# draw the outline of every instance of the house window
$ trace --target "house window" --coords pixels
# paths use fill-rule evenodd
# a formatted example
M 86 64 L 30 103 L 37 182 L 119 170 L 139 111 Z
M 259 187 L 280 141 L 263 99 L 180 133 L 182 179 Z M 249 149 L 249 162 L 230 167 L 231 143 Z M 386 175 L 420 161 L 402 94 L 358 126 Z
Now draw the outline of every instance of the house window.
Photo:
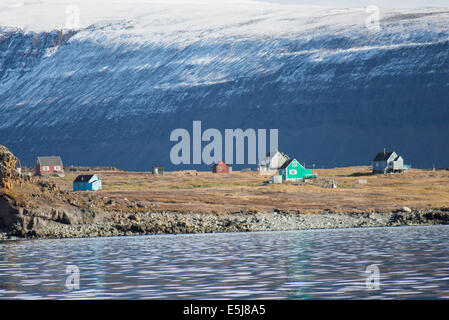
M 217 171 L 222 171 L 222 169 L 219 165 L 217 168 Z
M 297 174 L 297 170 L 293 169 L 291 169 L 290 171 L 289 169 L 289 174 L 292 175 L 296 175 Z
M 55 166 L 54 169 L 56 171 L 60 171 L 61 169 L 61 167 L 59 166 Z
M 43 169 L 43 171 L 49 171 L 49 167 L 48 166 L 44 166 Z
M 295 160 L 292 164 L 293 167 L 297 167 L 297 163 Z

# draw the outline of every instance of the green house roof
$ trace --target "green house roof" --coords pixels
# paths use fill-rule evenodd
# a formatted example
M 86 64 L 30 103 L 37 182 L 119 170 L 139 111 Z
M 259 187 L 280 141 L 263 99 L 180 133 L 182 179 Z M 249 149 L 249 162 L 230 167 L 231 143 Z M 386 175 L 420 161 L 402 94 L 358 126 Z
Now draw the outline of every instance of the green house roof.
M 287 161 L 281 166 L 280 170 L 281 169 L 285 169 L 291 165 L 289 164 L 292 164 L 294 162 L 298 163 L 300 167 L 301 166 L 304 170 L 305 169 L 296 159 L 292 159 Z

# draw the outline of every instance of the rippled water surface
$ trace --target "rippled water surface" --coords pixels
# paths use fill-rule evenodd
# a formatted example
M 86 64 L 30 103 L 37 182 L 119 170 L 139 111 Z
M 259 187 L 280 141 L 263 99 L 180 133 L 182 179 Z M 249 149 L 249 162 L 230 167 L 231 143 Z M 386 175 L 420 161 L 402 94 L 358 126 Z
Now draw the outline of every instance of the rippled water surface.
M 53 298 L 190 299 L 265 299 L 310 299 L 359 298 L 406 299 L 449 298 L 449 226 L 383 228 L 250 233 L 185 235 L 165 235 L 130 237 L 21 241 L 0 241 L 0 298 L 18 298 L 22 299 Z M 72 264 L 80 269 L 80 288 L 73 290 L 66 289 L 66 268 Z M 379 290 L 369 289 L 375 287 L 376 281 L 368 278 L 367 267 L 375 263 L 380 271 Z

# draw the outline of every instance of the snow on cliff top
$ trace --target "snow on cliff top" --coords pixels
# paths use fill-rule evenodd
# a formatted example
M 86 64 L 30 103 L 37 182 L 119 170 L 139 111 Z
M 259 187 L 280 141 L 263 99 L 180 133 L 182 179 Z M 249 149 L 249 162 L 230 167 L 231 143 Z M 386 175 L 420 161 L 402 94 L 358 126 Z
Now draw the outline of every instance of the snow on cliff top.
M 315 32 L 316 28 L 326 27 L 335 30 L 354 26 L 363 27 L 373 13 L 366 11 L 366 8 L 328 8 L 324 7 L 274 3 L 246 0 L 122 0 L 108 0 L 0 0 L 0 27 L 13 27 L 35 32 L 65 29 L 83 29 L 93 25 L 101 25 L 111 30 L 112 23 L 126 37 L 132 35 L 141 37 L 150 36 L 153 41 L 157 38 L 165 39 L 174 36 L 173 32 L 179 33 L 186 32 L 192 37 L 215 36 L 224 33 L 228 36 L 250 35 L 286 35 L 306 31 Z M 430 15 L 443 12 L 449 9 L 426 8 L 422 9 L 381 10 L 381 19 L 397 15 L 399 12 L 413 18 L 417 18 L 424 14 L 428 21 Z M 79 19 L 76 18 L 79 11 Z
M 170 17 L 171 21 L 165 20 L 164 22 L 178 23 L 180 18 L 188 19 L 207 18 L 208 22 L 219 22 L 215 20 L 217 14 L 229 17 L 229 13 L 235 14 L 239 11 L 246 15 L 248 10 L 258 12 L 269 9 L 278 9 L 281 5 L 269 3 L 257 3 L 247 0 L 129 0 L 118 0 L 114 1 L 108 0 L 0 0 L 0 26 L 15 27 L 31 31 L 38 31 L 71 28 L 67 26 L 67 20 L 70 25 L 73 10 L 79 10 L 79 16 L 80 28 L 106 21 L 114 21 L 124 19 L 133 19 L 146 16 L 149 23 L 153 22 L 156 17 L 160 20 Z

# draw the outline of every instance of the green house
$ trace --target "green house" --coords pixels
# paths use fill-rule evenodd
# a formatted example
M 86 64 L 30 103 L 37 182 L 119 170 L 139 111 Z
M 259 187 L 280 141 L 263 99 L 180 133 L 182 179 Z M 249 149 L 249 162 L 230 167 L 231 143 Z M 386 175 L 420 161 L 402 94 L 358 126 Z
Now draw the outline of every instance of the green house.
M 302 166 L 296 159 L 291 159 L 283 164 L 279 171 L 279 175 L 282 175 L 283 181 L 295 181 L 302 180 L 310 178 L 316 178 L 317 176 L 316 174 L 312 174 L 310 169 L 307 169 Z

